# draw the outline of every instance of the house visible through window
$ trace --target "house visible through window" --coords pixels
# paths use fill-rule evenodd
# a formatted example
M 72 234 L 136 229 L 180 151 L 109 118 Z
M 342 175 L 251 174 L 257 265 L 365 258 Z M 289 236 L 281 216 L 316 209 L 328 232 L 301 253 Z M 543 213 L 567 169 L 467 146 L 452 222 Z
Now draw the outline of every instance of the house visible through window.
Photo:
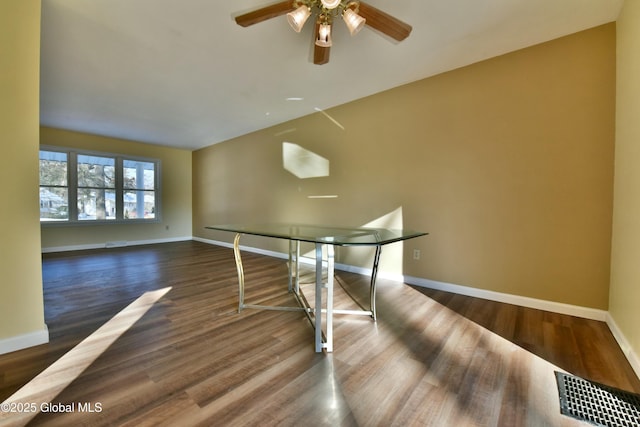
M 137 218 L 153 218 L 155 214 L 155 181 L 156 169 L 155 164 L 151 162 L 128 160 L 124 160 L 124 216 L 126 219 Z
M 68 201 L 69 197 L 68 186 L 68 157 L 66 153 L 47 151 L 40 151 L 40 217 L 41 221 L 65 220 L 69 219 Z
M 40 222 L 66 222 L 73 223 L 147 221 L 159 220 L 159 193 L 158 189 L 159 171 L 159 161 L 112 154 L 68 151 L 54 147 L 40 150 Z

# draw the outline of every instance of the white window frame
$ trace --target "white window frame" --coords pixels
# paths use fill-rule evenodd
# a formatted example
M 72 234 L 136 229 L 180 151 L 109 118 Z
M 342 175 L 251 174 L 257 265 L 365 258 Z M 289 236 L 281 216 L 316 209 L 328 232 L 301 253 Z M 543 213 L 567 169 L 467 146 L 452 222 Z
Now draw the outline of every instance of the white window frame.
M 160 159 L 113 153 L 77 149 L 55 146 L 41 145 L 39 150 L 63 153 L 67 155 L 67 177 L 68 219 L 56 220 L 39 219 L 42 226 L 87 225 L 124 224 L 143 223 L 156 223 L 161 222 L 161 163 Z M 116 210 L 115 219 L 79 219 L 77 201 L 78 188 L 77 161 L 79 155 L 105 157 L 115 159 L 115 200 Z M 124 161 L 146 162 L 154 164 L 154 190 L 137 190 L 141 191 L 154 191 L 154 218 L 125 218 L 124 193 L 132 190 L 124 187 Z

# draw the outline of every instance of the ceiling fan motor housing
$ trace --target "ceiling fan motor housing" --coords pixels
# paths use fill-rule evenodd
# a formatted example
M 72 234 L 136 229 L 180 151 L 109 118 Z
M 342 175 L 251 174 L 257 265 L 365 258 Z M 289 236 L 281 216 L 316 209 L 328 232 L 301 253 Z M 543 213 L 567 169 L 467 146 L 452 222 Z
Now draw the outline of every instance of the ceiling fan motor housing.
M 326 8 L 329 9 L 334 9 L 340 5 L 341 4 L 341 0 L 321 0 L 322 5 Z

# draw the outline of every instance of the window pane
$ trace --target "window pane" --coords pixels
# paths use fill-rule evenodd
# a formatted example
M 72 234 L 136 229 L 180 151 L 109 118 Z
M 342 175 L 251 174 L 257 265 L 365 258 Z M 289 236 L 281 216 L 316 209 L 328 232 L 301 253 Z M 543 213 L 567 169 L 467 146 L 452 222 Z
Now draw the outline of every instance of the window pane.
M 160 161 L 153 159 L 128 159 L 118 154 L 77 152 L 73 150 L 42 147 L 46 149 L 39 152 L 40 210 L 41 222 L 65 221 L 72 222 L 111 221 L 115 222 L 128 219 L 141 220 L 156 220 L 160 214 L 157 210 L 160 203 L 158 188 Z
M 67 154 L 65 153 L 46 151 L 40 151 L 40 185 L 57 186 L 67 186 Z
M 43 221 L 55 221 L 68 220 L 68 193 L 67 188 L 51 187 L 40 187 L 40 219 Z
M 124 219 L 138 219 L 140 218 L 151 219 L 155 218 L 156 207 L 155 204 L 155 191 L 128 191 L 124 193 Z
M 78 155 L 77 159 L 78 163 L 78 187 L 99 188 L 115 188 L 115 158 L 84 155 Z
M 124 160 L 123 164 L 124 170 L 124 189 L 151 190 L 155 189 L 155 164 L 151 162 L 147 162 L 130 160 Z
M 116 218 L 115 191 L 111 190 L 91 189 L 78 189 L 78 198 L 77 202 L 78 210 L 78 220 L 112 220 Z

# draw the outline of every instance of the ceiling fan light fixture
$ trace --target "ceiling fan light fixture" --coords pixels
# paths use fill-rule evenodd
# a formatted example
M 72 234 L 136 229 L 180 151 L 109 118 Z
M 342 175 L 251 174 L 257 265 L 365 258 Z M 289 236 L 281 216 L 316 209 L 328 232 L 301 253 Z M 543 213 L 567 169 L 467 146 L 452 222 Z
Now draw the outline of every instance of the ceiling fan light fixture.
M 343 19 L 352 37 L 359 32 L 365 25 L 366 19 L 359 15 L 351 8 L 346 8 L 343 14 Z
M 341 4 L 341 0 L 321 0 L 322 5 L 327 9 L 334 9 L 340 5 Z
M 313 15 L 314 27 L 310 34 L 313 38 L 313 64 L 320 65 L 328 63 L 332 44 L 332 26 L 335 20 L 340 16 L 352 36 L 357 35 L 365 25 L 397 41 L 402 41 L 411 34 L 412 26 L 368 4 L 368 0 L 363 1 L 357 0 L 282 0 L 275 3 L 235 17 L 236 24 L 246 27 L 277 17 L 285 16 L 293 30 L 300 33 L 306 22 Z
M 295 31 L 299 33 L 302 29 L 307 20 L 311 14 L 311 10 L 309 6 L 303 5 L 291 12 L 287 13 L 287 20 L 289 24 Z
M 332 47 L 331 32 L 331 24 L 326 22 L 320 22 L 319 26 L 317 38 L 315 44 L 321 47 Z

